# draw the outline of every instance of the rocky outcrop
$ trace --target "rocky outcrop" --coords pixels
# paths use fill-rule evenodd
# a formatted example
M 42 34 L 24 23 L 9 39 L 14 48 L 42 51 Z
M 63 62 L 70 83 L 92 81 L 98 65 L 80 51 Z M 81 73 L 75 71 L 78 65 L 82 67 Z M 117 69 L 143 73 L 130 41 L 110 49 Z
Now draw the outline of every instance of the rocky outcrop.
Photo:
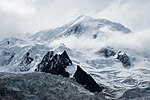
M 128 67 L 131 66 L 131 62 L 129 56 L 127 54 L 123 53 L 120 51 L 119 51 L 117 55 L 117 59 L 122 62 L 122 63 L 124 67 Z
M 79 66 L 77 66 L 77 69 L 73 77 L 74 77 L 75 81 L 82 85 L 87 89 L 92 92 L 101 92 L 103 88 L 104 87 L 100 87 L 92 77 L 88 74 Z
M 94 33 L 93 38 L 96 39 L 98 35 L 96 33 L 95 35 Z
M 40 64 L 38 64 L 38 66 L 36 70 L 37 71 L 49 73 L 56 75 L 62 75 L 64 77 L 69 77 L 70 73 L 68 73 L 65 69 L 67 66 L 72 65 L 72 62 L 69 57 L 66 51 L 64 51 L 61 55 L 57 54 L 55 54 L 55 56 L 53 51 L 49 51 L 44 57 Z M 75 81 L 82 85 L 87 89 L 92 92 L 101 92 L 103 88 L 99 86 L 93 78 L 83 70 L 79 67 L 81 66 L 77 66 L 77 69 L 74 75 Z
M 115 55 L 117 53 L 115 52 L 109 48 L 103 48 L 101 49 L 97 52 L 98 54 L 103 56 L 107 58 Z
M 31 54 L 28 52 L 23 56 L 22 60 L 23 61 L 19 64 L 22 65 L 26 66 L 30 64 L 34 59 L 29 56 Z
M 38 65 L 36 71 L 41 71 L 47 66 L 49 61 L 51 60 L 54 55 L 54 52 L 52 51 L 48 51 L 45 56 L 44 56 L 42 60 Z
M 30 69 L 30 65 L 34 59 L 31 57 L 30 58 L 30 53 L 28 51 L 27 54 L 26 52 L 21 60 L 20 64 L 17 66 L 20 66 L 19 70 L 22 72 L 27 71 L 31 70 Z
M 66 51 L 64 51 L 61 55 L 57 54 L 55 54 L 55 56 L 53 51 L 51 51 L 47 53 L 42 60 L 38 65 L 36 71 L 39 71 L 49 73 L 56 75 L 61 75 L 65 77 L 69 77 L 69 74 L 65 69 L 67 66 L 72 65 L 72 62 L 69 57 Z

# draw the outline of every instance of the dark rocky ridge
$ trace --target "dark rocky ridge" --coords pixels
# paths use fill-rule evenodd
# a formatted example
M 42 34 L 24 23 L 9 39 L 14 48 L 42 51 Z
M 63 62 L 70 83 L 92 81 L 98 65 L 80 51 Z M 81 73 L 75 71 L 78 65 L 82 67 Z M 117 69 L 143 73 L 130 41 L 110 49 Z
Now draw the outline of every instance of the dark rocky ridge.
M 92 92 L 102 92 L 103 88 L 104 87 L 100 87 L 92 77 L 88 74 L 79 66 L 77 66 L 77 69 L 73 77 L 75 78 L 75 81 L 82 85 L 87 89 Z
M 98 51 L 95 53 L 101 56 L 104 56 L 106 58 L 110 58 L 108 57 L 115 56 L 117 53 L 117 59 L 122 63 L 125 68 L 129 68 L 130 65 L 131 67 L 131 62 L 129 57 L 126 53 L 122 53 L 122 51 L 119 51 L 118 53 L 110 48 L 111 47 L 105 47 L 107 48 L 102 48 Z
M 42 60 L 38 65 L 36 71 L 39 71 L 49 73 L 56 75 L 61 75 L 65 77 L 69 77 L 69 73 L 67 72 L 66 72 L 65 68 L 70 65 L 72 65 L 72 62 L 69 57 L 66 51 L 64 51 L 61 55 L 57 54 L 55 56 L 53 51 L 51 51 L 47 53 Z
M 52 58 L 54 56 L 54 52 L 52 51 L 48 51 L 45 55 L 42 60 L 38 65 L 36 71 L 40 71 L 43 70 L 44 67 L 48 65 L 48 63 Z
M 60 54 L 54 54 L 54 52 L 53 51 L 49 51 L 43 58 L 41 62 L 38 65 L 36 71 L 44 72 L 49 73 L 56 75 L 62 75 L 64 77 L 69 77 L 70 73 L 67 72 L 65 68 L 70 65 L 72 65 L 72 62 L 69 57 L 66 51 L 65 50 L 62 54 L 58 55 Z M 77 69 L 74 75 L 75 81 L 82 85 L 87 89 L 92 92 L 101 92 L 103 88 L 99 86 L 93 78 L 78 66 L 77 65 Z

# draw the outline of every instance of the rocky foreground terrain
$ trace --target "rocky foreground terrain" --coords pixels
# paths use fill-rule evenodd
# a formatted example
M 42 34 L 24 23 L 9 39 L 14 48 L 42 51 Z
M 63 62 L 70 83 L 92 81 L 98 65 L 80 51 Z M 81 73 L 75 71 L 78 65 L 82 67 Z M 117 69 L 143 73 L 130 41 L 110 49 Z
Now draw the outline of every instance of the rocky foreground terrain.
M 73 79 L 68 79 L 61 76 L 56 76 L 51 74 L 36 72 L 32 73 L 17 73 L 19 74 L 13 73 L 0 73 L 0 100 L 104 100 L 104 95 L 103 93 L 97 94 L 94 95 L 94 94 L 85 89 L 80 85 L 72 80 Z
M 92 93 L 85 89 L 79 84 L 73 81 L 73 79 L 63 78 L 65 77 L 53 75 L 52 74 L 37 72 L 33 72 L 35 73 L 0 73 L 0 100 L 113 100 L 113 98 L 110 98 L 111 94 L 107 94 L 103 92 L 97 93 Z M 142 89 L 136 88 L 134 89 L 128 90 L 124 93 L 122 97 L 114 99 L 115 100 L 149 100 L 150 98 L 150 88 L 144 88 Z

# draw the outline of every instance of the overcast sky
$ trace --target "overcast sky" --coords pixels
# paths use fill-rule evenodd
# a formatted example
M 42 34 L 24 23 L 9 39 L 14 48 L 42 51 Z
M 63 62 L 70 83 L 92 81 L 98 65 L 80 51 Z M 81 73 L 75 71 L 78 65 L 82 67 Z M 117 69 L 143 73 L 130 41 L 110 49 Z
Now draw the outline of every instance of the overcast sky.
M 46 29 L 53 28 L 57 26 L 60 26 L 76 18 L 80 15 L 87 15 L 98 18 L 105 18 L 115 22 L 118 22 L 128 27 L 133 31 L 135 32 L 149 28 L 150 28 L 150 0 L 0 0 L 0 37 L 1 39 L 7 36 L 14 36 L 15 34 L 19 34 L 21 35 L 28 32 L 30 33 L 34 33 L 41 30 Z

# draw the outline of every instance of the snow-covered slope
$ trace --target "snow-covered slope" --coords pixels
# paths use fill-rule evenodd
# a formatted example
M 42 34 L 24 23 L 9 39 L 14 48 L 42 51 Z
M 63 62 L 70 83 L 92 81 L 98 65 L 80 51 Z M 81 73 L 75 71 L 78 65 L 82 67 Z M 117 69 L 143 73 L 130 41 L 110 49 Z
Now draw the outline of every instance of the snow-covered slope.
M 35 71 L 30 68 L 32 68 L 40 61 L 47 50 L 49 50 L 49 46 L 48 48 L 46 45 L 38 43 L 36 43 L 26 40 L 19 39 L 13 38 L 7 38 L 0 42 L 0 56 L 1 54 L 0 63 L 0 71 L 7 71 L 7 72 L 11 71 L 16 72 L 33 70 L 31 71 Z M 32 61 L 29 60 L 33 59 L 32 60 Z
M 91 17 L 87 16 L 83 16 L 83 15 L 81 16 L 69 23 L 61 27 L 53 29 L 42 31 L 41 31 L 30 37 L 33 40 L 43 41 L 47 41 L 51 40 L 65 36 L 65 37 L 67 36 L 74 35 L 78 37 L 84 34 L 85 35 L 87 35 L 94 39 L 98 37 L 99 36 L 108 34 L 107 33 L 107 31 L 112 31 L 121 32 L 125 34 L 131 33 L 131 30 L 122 25 L 118 23 L 112 22 L 106 19 L 95 19 Z
M 22 40 L 23 39 L 9 38 L 5 39 L 2 41 L 0 41 L 0 72 L 34 72 L 39 66 L 40 62 L 45 61 L 44 65 L 49 64 L 52 70 L 54 66 L 58 71 L 57 67 L 64 63 L 64 62 L 68 60 L 62 60 L 61 55 L 65 50 L 72 63 L 72 64 L 65 66 L 65 71 L 71 75 L 68 77 L 72 78 L 76 72 L 78 65 L 95 80 L 98 84 L 102 85 L 113 91 L 102 91 L 108 93 L 113 94 L 114 98 L 121 97 L 124 92 L 129 89 L 138 88 L 145 88 L 150 87 L 150 56 L 144 53 L 139 50 L 126 46 L 121 46 L 117 43 L 115 44 L 112 38 L 116 37 L 120 38 L 120 36 L 131 36 L 131 30 L 120 24 L 104 19 L 96 19 L 86 16 L 81 16 L 69 23 L 61 27 L 45 31 L 41 31 L 35 34 L 29 38 Z M 50 57 L 47 61 L 43 60 L 45 56 L 49 51 L 53 51 L 55 56 L 57 54 L 56 58 Z M 50 70 L 48 65 L 48 70 Z

